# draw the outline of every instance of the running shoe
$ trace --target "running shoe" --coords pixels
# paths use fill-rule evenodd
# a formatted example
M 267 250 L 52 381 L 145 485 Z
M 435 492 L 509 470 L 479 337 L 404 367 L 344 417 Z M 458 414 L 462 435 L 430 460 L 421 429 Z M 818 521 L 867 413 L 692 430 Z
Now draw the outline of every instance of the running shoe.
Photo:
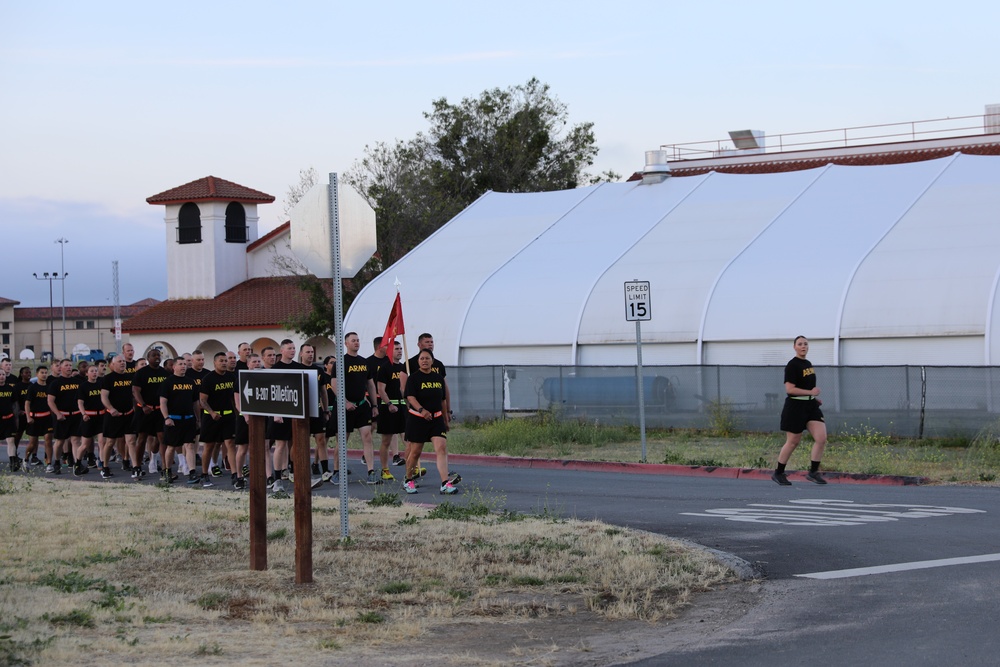
M 381 479 L 387 481 L 395 481 L 395 477 L 392 474 L 388 468 L 382 468 L 381 475 Z
M 27 460 L 30 465 L 35 466 L 39 466 L 43 463 L 38 459 L 37 455 L 33 455 Z
M 192 471 L 189 473 L 189 477 L 187 481 L 187 484 L 192 486 L 201 482 L 201 477 L 196 472 Z
M 321 476 L 323 481 L 326 482 L 330 482 L 333 478 L 334 474 L 329 471 L 324 471 Z
M 47 464 L 45 470 L 46 473 L 52 473 L 54 472 L 54 468 L 53 464 Z
M 21 467 L 22 461 L 19 457 L 15 456 L 9 460 L 9 468 L 11 472 L 15 472 L 19 471 Z
M 819 485 L 824 485 L 828 482 L 822 477 L 818 471 L 807 473 L 805 477 L 809 481 Z
M 270 491 L 273 487 L 274 481 L 275 481 L 273 476 L 270 476 L 266 478 L 266 488 Z
M 331 479 L 331 483 L 336 484 L 340 484 L 340 477 L 339 471 L 334 471 L 332 474 Z
M 271 494 L 278 494 L 284 492 L 284 489 L 282 485 L 282 480 L 276 479 L 271 487 Z
M 222 471 L 219 466 L 216 465 L 211 467 L 211 475 L 214 477 L 221 477 L 222 475 Z
M 61 465 L 57 464 L 56 464 L 52 470 L 52 474 L 57 475 L 58 475 L 62 474 L 62 470 Z
M 281 471 L 281 480 L 287 480 L 294 481 L 293 473 L 290 467 Z
M 100 474 L 101 474 L 102 479 L 109 479 L 114 476 L 109 467 L 103 467 Z
M 324 479 L 320 476 L 315 476 L 317 477 L 312 477 L 311 482 L 311 489 L 315 489 L 323 485 Z
M 246 479 L 242 477 L 239 477 L 234 481 L 233 486 L 235 490 L 245 490 L 247 487 Z
M 213 481 L 211 477 L 205 474 L 202 478 L 202 488 L 209 488 L 215 485 Z
M 405 459 L 398 454 L 393 456 L 392 465 L 396 466 L 400 466 L 405 465 Z
M 311 470 L 312 476 L 319 476 L 320 474 L 320 467 L 318 462 L 313 462 L 311 465 Z
M 403 485 L 404 490 L 409 494 L 413 494 L 417 493 L 417 487 L 414 480 L 410 479 L 405 481 Z
M 241 471 L 244 478 L 246 478 L 249 474 L 249 466 L 247 465 L 243 465 Z
M 422 477 L 426 475 L 427 471 L 428 470 L 424 467 L 420 467 L 416 469 L 415 469 L 414 473 L 416 477 L 417 476 Z
M 92 454 L 87 455 L 87 463 L 89 468 L 94 468 L 98 467 L 96 457 Z
M 85 463 L 81 462 L 77 462 L 79 463 L 73 468 L 73 474 L 78 477 L 82 476 L 88 472 L 89 470 Z
M 462 481 L 462 477 L 459 473 L 453 472 L 448 475 L 448 481 L 453 484 L 456 485 Z
M 458 488 L 449 480 L 443 483 L 440 488 L 440 494 L 450 495 L 458 492 Z
M 367 484 L 372 485 L 382 484 L 382 480 L 379 475 L 373 470 L 368 472 Z
M 786 474 L 782 472 L 775 472 L 771 475 L 771 479 L 778 484 L 784 486 L 790 486 L 791 482 L 787 478 Z

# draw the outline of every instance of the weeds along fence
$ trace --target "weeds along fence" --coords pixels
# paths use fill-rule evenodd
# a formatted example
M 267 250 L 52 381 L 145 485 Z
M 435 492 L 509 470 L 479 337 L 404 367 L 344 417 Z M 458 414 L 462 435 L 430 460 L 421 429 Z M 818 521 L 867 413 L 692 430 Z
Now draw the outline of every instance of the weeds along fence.
M 889 366 L 817 367 L 823 410 L 830 433 L 845 432 L 865 426 L 889 434 L 910 438 L 970 436 L 1000 417 L 1000 367 Z M 448 369 L 453 412 L 458 420 L 486 420 L 512 417 L 545 411 L 565 420 L 592 420 L 605 423 L 638 425 L 638 387 L 636 366 L 509 366 L 452 367 Z M 715 428 L 722 419 L 743 431 L 777 431 L 784 397 L 783 366 L 644 366 L 642 383 L 647 426 L 667 428 Z

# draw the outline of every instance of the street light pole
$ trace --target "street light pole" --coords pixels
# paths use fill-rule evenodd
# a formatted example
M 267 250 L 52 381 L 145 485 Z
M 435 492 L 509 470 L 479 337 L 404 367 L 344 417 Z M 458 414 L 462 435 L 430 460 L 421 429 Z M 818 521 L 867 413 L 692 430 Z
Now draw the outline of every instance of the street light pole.
M 63 281 L 68 274 L 52 272 L 53 273 L 45 272 L 40 277 L 36 272 L 32 275 L 38 280 L 46 280 L 49 282 L 50 302 L 50 353 L 54 356 L 54 312 L 53 289 L 52 281 L 56 280 Z
M 61 282 L 62 312 L 62 332 L 63 336 L 62 343 L 62 358 L 68 358 L 67 352 L 66 329 L 65 285 L 65 277 L 69 275 L 64 270 L 64 252 L 65 244 L 69 242 L 65 237 L 61 237 L 54 242 L 60 243 L 60 262 L 62 278 L 60 278 Z

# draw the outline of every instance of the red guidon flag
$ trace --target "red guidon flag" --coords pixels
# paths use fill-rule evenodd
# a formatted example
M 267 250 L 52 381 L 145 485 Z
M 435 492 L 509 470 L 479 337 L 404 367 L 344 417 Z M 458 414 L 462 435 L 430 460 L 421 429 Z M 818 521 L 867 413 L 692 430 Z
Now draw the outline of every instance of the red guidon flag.
M 394 343 L 395 336 L 405 333 L 400 294 L 397 293 L 381 342 L 380 347 L 385 347 L 391 353 Z

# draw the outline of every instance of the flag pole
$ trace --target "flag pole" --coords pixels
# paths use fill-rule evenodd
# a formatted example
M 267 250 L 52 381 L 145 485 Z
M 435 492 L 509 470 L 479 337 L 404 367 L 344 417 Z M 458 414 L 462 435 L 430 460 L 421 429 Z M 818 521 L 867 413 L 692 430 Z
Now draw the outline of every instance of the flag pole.
M 407 376 L 410 374 L 409 363 L 409 358 L 405 335 L 405 331 L 401 334 L 404 353 L 403 359 Z M 397 276 L 395 279 L 394 284 L 397 290 L 397 295 L 400 295 L 400 289 L 401 283 Z M 389 351 L 389 352 L 391 356 L 391 351 Z

